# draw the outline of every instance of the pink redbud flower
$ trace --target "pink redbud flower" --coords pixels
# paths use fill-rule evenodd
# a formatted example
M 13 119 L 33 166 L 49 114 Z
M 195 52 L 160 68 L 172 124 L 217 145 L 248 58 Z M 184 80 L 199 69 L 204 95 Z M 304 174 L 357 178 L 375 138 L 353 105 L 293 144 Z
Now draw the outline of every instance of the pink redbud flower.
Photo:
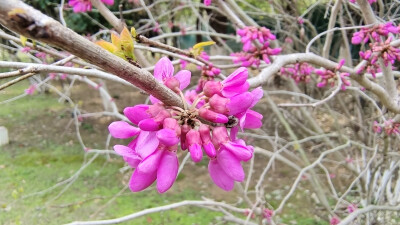
M 37 52 L 35 55 L 36 57 L 42 59 L 42 60 L 46 60 L 47 56 L 47 54 L 43 52 Z
M 368 0 L 369 4 L 371 4 L 377 1 L 378 0 Z M 348 0 L 352 3 L 356 3 L 356 0 Z
M 203 156 L 203 153 L 201 147 L 202 142 L 201 139 L 199 131 L 195 130 L 196 129 L 191 129 L 186 135 L 186 143 L 188 147 L 192 160 L 197 163 L 198 162 L 200 162 Z
M 400 123 L 395 122 L 392 120 L 387 120 L 386 122 L 385 120 L 384 127 L 385 131 L 387 135 L 396 134 L 400 133 L 399 127 L 400 129 Z
M 140 130 L 141 129 L 132 126 L 127 123 L 128 122 L 122 121 L 118 121 L 116 122 L 112 122 L 109 126 L 108 128 L 111 135 L 115 138 L 124 139 L 133 137 L 139 134 Z
M 245 67 L 241 67 L 236 70 L 223 81 L 221 82 L 214 81 L 210 81 L 206 82 L 203 88 L 204 93 L 207 97 L 211 97 L 215 94 L 219 94 L 223 96 L 228 98 L 233 96 L 247 91 L 249 87 L 249 85 L 247 81 L 248 73 L 247 69 Z
M 211 5 L 212 1 L 213 0 L 204 0 L 204 5 L 208 6 Z
M 68 5 L 72 7 L 73 7 L 73 11 L 76 13 L 81 12 L 91 11 L 92 7 L 90 0 L 69 0 Z M 114 4 L 114 0 L 100 0 L 104 3 L 108 5 L 112 5 Z
M 334 69 L 334 71 L 327 69 L 325 69 L 315 70 L 315 73 L 320 76 L 321 80 L 316 86 L 321 88 L 324 87 L 328 84 L 332 87 L 334 86 L 337 79 L 337 74 L 336 76 L 337 70 L 338 70 L 343 66 L 344 62 L 344 60 L 341 60 L 337 67 L 337 68 Z M 344 90 L 346 89 L 346 86 L 350 86 L 351 84 L 349 80 L 347 78 L 349 75 L 349 73 L 340 73 L 339 76 L 342 82 L 341 89 Z
M 201 73 L 204 77 L 205 76 L 213 77 L 219 75 L 221 71 L 220 70 L 219 68 L 214 67 L 212 63 L 209 63 L 209 65 L 203 65 L 205 66 L 201 67 L 202 71 Z
M 230 177 L 221 166 L 216 158 L 211 158 L 209 162 L 208 169 L 211 178 L 214 183 L 219 187 L 226 191 L 229 191 L 233 189 L 235 180 Z
M 282 75 L 285 75 L 293 79 L 296 83 L 297 84 L 302 82 L 307 83 L 311 80 L 311 75 L 315 68 L 306 63 L 297 63 L 293 65 L 287 65 L 289 66 L 282 67 L 280 71 Z
M 300 25 L 304 24 L 304 19 L 300 17 L 298 19 L 297 17 L 297 21 Z
M 30 85 L 26 90 L 25 88 L 25 93 L 28 95 L 33 95 L 36 89 L 36 85 L 32 85 L 34 84 Z
M 352 213 L 358 209 L 357 205 L 353 203 L 349 205 L 348 205 L 347 209 L 348 213 Z
M 231 115 L 235 115 L 244 112 L 248 109 L 250 108 L 253 99 L 253 95 L 249 92 L 244 92 L 246 93 L 239 94 L 234 96 L 230 98 L 226 98 L 222 97 L 221 96 L 216 94 L 212 96 L 209 100 L 209 103 L 211 107 L 214 111 L 219 113 Z
M 340 219 L 337 217 L 335 216 L 331 218 L 330 221 L 330 225 L 336 225 L 340 223 Z
M 377 133 L 381 133 L 382 129 L 382 128 L 378 122 L 376 121 L 374 121 L 373 126 L 374 127 L 372 127 L 374 132 Z
M 209 121 L 217 123 L 226 123 L 229 121 L 228 117 L 227 117 L 224 115 L 202 107 L 202 108 L 199 109 L 199 116 Z
M 264 209 L 263 213 L 263 217 L 267 219 L 269 221 L 270 221 L 274 213 L 274 211 L 269 209 Z
M 172 80 L 178 81 L 175 83 L 174 81 L 175 86 L 170 86 L 169 88 L 173 90 L 173 91 L 182 90 L 188 86 L 190 84 L 191 72 L 187 70 L 182 70 L 178 72 L 178 73 L 174 75 L 174 68 L 171 61 L 166 57 L 164 57 L 159 60 L 155 66 L 154 73 L 155 78 L 160 81 L 161 81 L 165 84 L 167 84 Z
M 208 125 L 203 124 L 199 126 L 199 131 L 203 146 L 203 148 L 208 157 L 212 158 L 216 157 L 216 151 L 214 146 L 211 141 L 210 130 Z
M 49 73 L 49 77 L 52 81 L 53 80 L 56 78 L 57 74 L 55 73 Z
M 31 48 L 27 46 L 24 47 L 19 50 L 23 53 L 27 53 L 31 51 Z

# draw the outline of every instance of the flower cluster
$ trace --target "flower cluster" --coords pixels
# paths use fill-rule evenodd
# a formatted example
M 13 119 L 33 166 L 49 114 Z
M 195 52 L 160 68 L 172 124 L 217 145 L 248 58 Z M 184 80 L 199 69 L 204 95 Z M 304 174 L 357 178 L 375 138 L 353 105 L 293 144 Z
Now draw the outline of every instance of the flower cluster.
M 307 63 L 303 62 L 301 63 L 297 63 L 293 65 L 289 65 L 285 67 L 282 67 L 280 71 L 282 75 L 286 75 L 288 77 L 292 78 L 296 83 L 297 84 L 302 82 L 307 83 L 310 81 L 312 72 L 314 71 L 314 67 L 313 67 Z
M 392 38 L 390 35 L 399 34 L 400 32 L 400 26 L 396 26 L 391 22 L 384 24 L 380 24 L 370 28 L 363 28 L 359 31 L 354 33 L 352 39 L 352 44 L 357 44 L 366 43 L 372 39 L 374 41 L 369 44 L 370 49 L 364 51 L 360 51 L 359 54 L 361 59 L 366 60 L 366 63 L 358 69 L 357 74 L 365 71 L 371 74 L 375 78 L 377 73 L 381 71 L 381 70 L 377 62 L 380 56 L 382 58 L 385 66 L 388 66 L 390 62 L 390 64 L 394 64 L 396 60 L 400 60 L 400 49 L 390 45 Z M 385 40 L 383 39 L 388 38 Z
M 373 126 L 373 131 L 376 133 L 381 133 L 383 129 L 387 135 L 398 134 L 400 134 L 400 123 L 395 121 L 391 119 L 386 121 L 385 120 L 384 124 L 380 124 L 376 121 L 374 121 Z
M 262 115 L 250 109 L 259 101 L 263 94 L 262 90 L 259 88 L 249 92 L 247 68 L 240 68 L 235 71 L 223 81 L 209 80 L 205 82 L 201 92 L 187 91 L 185 97 L 182 92 L 190 83 L 191 74 L 188 70 L 183 70 L 174 75 L 174 67 L 168 58 L 164 57 L 155 65 L 154 74 L 155 78 L 182 97 L 184 107 L 167 106 L 154 97 L 151 97 L 152 106 L 142 104 L 124 109 L 124 114 L 137 128 L 124 121 L 113 122 L 109 126 L 109 131 L 114 138 L 134 138 L 127 146 L 119 145 L 114 146 L 114 150 L 123 157 L 130 166 L 135 169 L 129 183 L 130 189 L 135 192 L 143 190 L 157 180 L 157 190 L 162 193 L 168 190 L 173 184 L 177 176 L 179 164 L 177 156 L 178 146 L 183 150 L 188 150 L 193 161 L 197 163 L 203 159 L 203 151 L 209 160 L 208 170 L 212 180 L 218 186 L 227 191 L 232 190 L 235 181 L 242 182 L 245 175 L 240 161 L 249 161 L 253 154 L 253 146 L 246 145 L 245 141 L 236 137 L 238 130 L 261 128 Z
M 370 28 L 363 28 L 362 27 L 360 31 L 354 33 L 351 41 L 353 45 L 354 44 L 367 43 L 370 39 L 371 38 L 377 42 L 381 42 L 381 37 L 388 37 L 389 34 L 398 34 L 400 31 L 400 26 L 396 27 L 397 26 L 394 26 L 392 22 L 389 22 L 385 24 L 380 24 L 372 27 Z
M 256 40 L 257 40 L 263 45 L 271 40 L 275 40 L 276 39 L 275 35 L 272 34 L 270 30 L 264 27 L 259 28 L 255 27 L 244 27 L 243 29 L 239 29 L 237 30 L 237 34 L 241 37 L 241 41 L 243 44 L 243 51 L 248 51 L 253 47 L 255 47 L 252 42 Z
M 317 85 L 317 87 L 325 87 L 328 83 L 332 87 L 334 86 L 336 81 L 338 77 L 339 76 L 342 82 L 341 89 L 344 90 L 346 89 L 346 86 L 350 86 L 351 84 L 349 80 L 345 78 L 349 76 L 349 73 L 347 73 L 343 72 L 338 75 L 337 74 L 338 70 L 344 65 L 345 61 L 344 59 L 340 61 L 338 66 L 333 70 L 325 69 L 326 68 L 322 69 L 315 70 L 315 73 L 320 76 L 321 80 Z
M 68 5 L 72 7 L 73 7 L 73 11 L 76 13 L 82 12 L 91 11 L 92 7 L 92 4 L 90 0 L 69 0 Z M 114 0 L 100 0 L 104 3 L 108 5 L 112 5 L 114 4 Z
M 33 95 L 36 89 L 36 85 L 33 84 L 31 85 L 26 89 L 23 91 L 28 95 Z
M 371 4 L 377 1 L 378 0 L 368 0 L 369 4 Z M 356 3 L 356 0 L 348 0 L 352 3 Z
M 245 28 L 237 30 L 238 35 L 241 37 L 241 41 L 243 44 L 243 52 L 233 53 L 230 55 L 234 57 L 233 60 L 234 63 L 241 63 L 242 66 L 248 67 L 254 65 L 258 67 L 262 59 L 266 64 L 270 63 L 270 56 L 279 54 L 281 52 L 281 48 L 270 48 L 270 41 L 276 39 L 275 35 L 272 34 L 270 30 L 264 27 L 259 28 L 255 27 L 245 27 Z M 257 46 L 254 44 L 257 40 L 261 47 Z

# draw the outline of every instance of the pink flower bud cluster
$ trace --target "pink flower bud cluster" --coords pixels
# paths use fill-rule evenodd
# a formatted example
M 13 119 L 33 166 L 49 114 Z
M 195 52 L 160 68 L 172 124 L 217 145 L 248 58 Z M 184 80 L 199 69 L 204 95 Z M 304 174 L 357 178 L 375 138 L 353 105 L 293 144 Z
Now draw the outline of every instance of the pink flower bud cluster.
M 383 129 L 387 135 L 398 134 L 400 134 L 400 123 L 398 122 L 396 122 L 391 119 L 386 121 L 382 124 L 380 124 L 376 121 L 374 121 L 373 126 L 373 131 L 376 133 L 381 133 Z
M 72 7 L 73 7 L 73 11 L 76 13 L 82 12 L 91 11 L 92 7 L 92 4 L 90 0 L 69 0 L 68 5 Z M 100 0 L 104 3 L 108 5 L 112 5 L 114 4 L 114 0 Z
M 204 5 L 209 6 L 211 5 L 212 1 L 213 0 L 204 0 Z
M 389 34 L 396 34 L 400 33 L 400 26 L 394 26 L 392 22 L 388 22 L 385 24 L 380 24 L 370 28 L 363 28 L 362 27 L 360 31 L 354 33 L 351 42 L 353 43 L 351 44 L 356 44 L 367 43 L 370 39 L 371 37 L 374 41 L 379 42 L 381 42 L 381 37 L 388 37 Z
M 282 75 L 284 75 L 291 78 L 298 84 L 302 82 L 307 83 L 311 80 L 311 75 L 314 70 L 314 67 L 313 67 L 307 63 L 301 62 L 303 63 L 297 63 L 293 65 L 289 65 L 285 67 L 282 67 L 280 71 Z
M 359 54 L 361 59 L 366 60 L 366 64 L 360 67 L 357 71 L 358 74 L 361 74 L 364 70 L 368 73 L 370 73 L 375 79 L 376 77 L 376 73 L 382 72 L 380 67 L 376 62 L 378 58 L 376 57 L 372 57 L 372 53 L 371 50 L 367 50 L 366 52 L 360 51 Z
M 263 217 L 267 219 L 267 221 L 271 221 L 272 217 L 274 213 L 274 211 L 269 209 L 264 209 L 263 212 Z
M 384 42 L 380 42 L 370 43 L 370 49 L 364 52 L 362 51 L 359 52 L 361 58 L 367 61 L 367 64 L 359 69 L 356 73 L 360 73 L 365 70 L 367 72 L 371 73 L 374 78 L 376 77 L 376 73 L 382 71 L 377 63 L 377 62 L 380 56 L 382 58 L 385 66 L 389 66 L 389 62 L 392 66 L 396 61 L 400 61 L 400 49 L 395 47 L 390 44 L 392 37 L 390 37 Z
M 268 42 L 266 42 L 259 50 L 258 48 L 253 46 L 246 52 L 232 53 L 231 56 L 233 56 L 233 62 L 236 63 L 241 63 L 242 66 L 248 67 L 254 65 L 258 67 L 260 64 L 261 60 L 268 64 L 272 61 L 270 61 L 270 56 L 273 55 L 277 55 L 281 52 L 282 48 L 270 48 Z
M 33 95 L 36 89 L 36 85 L 33 84 L 31 85 L 26 89 L 23 91 L 28 95 Z
M 326 69 L 321 69 L 315 70 L 315 73 L 320 76 L 321 81 L 317 84 L 317 87 L 321 88 L 326 86 L 328 83 L 331 87 L 335 87 L 334 86 L 338 77 L 337 73 L 344 64 L 346 60 L 342 59 L 336 68 L 332 70 Z M 345 91 L 346 87 L 351 85 L 350 81 L 345 77 L 349 77 L 349 73 L 348 73 L 343 72 L 339 74 L 339 76 L 342 82 L 341 89 Z
M 331 218 L 330 221 L 330 225 L 338 225 L 340 223 L 340 219 L 337 217 L 335 216 Z
M 371 4 L 377 1 L 378 0 L 368 0 L 369 4 Z M 352 3 L 356 3 L 356 0 L 348 0 Z
M 206 65 L 201 68 L 202 70 L 201 75 L 206 76 L 214 77 L 215 76 L 219 75 L 221 71 L 219 68 L 214 67 L 212 63 L 208 64 L 210 65 Z
M 245 174 L 240 162 L 250 160 L 253 154 L 253 146 L 246 145 L 245 141 L 236 137 L 237 131 L 245 129 L 255 129 L 262 126 L 262 115 L 251 109 L 263 95 L 263 91 L 259 88 L 249 92 L 248 74 L 246 68 L 242 67 L 235 71 L 223 81 L 209 80 L 204 82 L 202 92 L 188 91 L 182 100 L 185 107 L 167 106 L 155 98 L 151 97 L 152 106 L 142 104 L 125 108 L 124 114 L 135 127 L 124 121 L 113 122 L 109 126 L 109 131 L 114 138 L 134 138 L 127 146 L 121 145 L 114 146 L 114 150 L 123 157 L 130 166 L 135 169 L 128 185 L 133 192 L 144 190 L 157 180 L 157 189 L 161 194 L 170 189 L 177 177 L 179 164 L 177 154 L 177 150 L 188 150 L 193 161 L 200 162 L 205 154 L 209 161 L 208 169 L 212 180 L 218 186 L 226 191 L 233 190 L 235 181 L 243 182 Z M 167 57 L 163 57 L 155 66 L 154 75 L 156 79 L 162 82 L 169 88 L 183 97 L 182 90 L 189 85 L 191 76 L 190 71 L 183 70 L 174 75 L 174 67 Z
M 243 44 L 243 51 L 248 51 L 254 47 L 255 47 L 252 42 L 256 40 L 257 40 L 263 45 L 271 40 L 275 40 L 276 39 L 275 35 L 272 34 L 270 30 L 264 27 L 259 28 L 255 27 L 244 27 L 243 29 L 239 29 L 237 30 L 237 34 L 241 37 L 241 41 Z
M 281 52 L 282 48 L 269 48 L 270 43 L 269 42 L 276 39 L 275 35 L 272 34 L 270 30 L 264 27 L 259 28 L 255 27 L 245 27 L 236 31 L 241 38 L 241 42 L 243 43 L 243 52 L 233 53 L 230 55 L 234 57 L 233 60 L 234 63 L 241 63 L 242 66 L 249 67 L 254 65 L 258 67 L 260 64 L 261 60 L 268 64 L 270 63 L 270 55 L 277 55 Z M 258 41 L 261 46 L 260 48 L 253 44 Z
M 26 46 L 22 48 L 19 50 L 23 53 L 27 53 L 31 51 L 32 49 L 30 47 Z

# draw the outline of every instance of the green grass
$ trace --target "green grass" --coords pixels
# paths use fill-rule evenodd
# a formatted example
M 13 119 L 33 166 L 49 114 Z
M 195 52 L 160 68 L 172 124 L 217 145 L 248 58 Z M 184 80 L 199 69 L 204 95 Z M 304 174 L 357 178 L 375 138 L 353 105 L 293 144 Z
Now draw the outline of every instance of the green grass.
M 173 191 L 160 195 L 154 188 L 138 193 L 131 193 L 128 189 L 104 208 L 101 208 L 124 188 L 130 176 L 130 170 L 124 174 L 118 171 L 125 163 L 118 157 L 112 156 L 110 161 L 103 155 L 98 156 L 80 175 L 75 181 L 63 194 L 56 198 L 66 185 L 63 185 L 45 193 L 28 196 L 53 186 L 59 182 L 69 178 L 81 167 L 83 163 L 93 157 L 92 153 L 86 155 L 77 142 L 74 134 L 59 137 L 64 130 L 62 126 L 58 132 L 50 125 L 63 117 L 68 106 L 57 102 L 57 98 L 53 95 L 37 94 L 33 96 L 28 96 L 0 106 L 0 124 L 8 127 L 11 143 L 0 148 L 0 224 L 61 224 L 79 220 L 94 220 L 115 218 L 127 215 L 147 208 L 159 206 L 184 200 L 198 200 L 202 196 L 199 192 L 184 188 L 183 192 Z M 123 224 L 209 224 L 215 222 L 215 217 L 221 214 L 200 208 L 192 207 L 184 207 L 173 210 L 148 215 Z M 26 81 L 0 92 L 0 101 L 22 94 L 29 85 Z M 95 132 L 90 124 L 85 124 L 81 129 L 90 132 Z M 182 174 L 177 182 L 187 182 Z M 46 123 L 46 127 L 44 128 L 42 123 Z

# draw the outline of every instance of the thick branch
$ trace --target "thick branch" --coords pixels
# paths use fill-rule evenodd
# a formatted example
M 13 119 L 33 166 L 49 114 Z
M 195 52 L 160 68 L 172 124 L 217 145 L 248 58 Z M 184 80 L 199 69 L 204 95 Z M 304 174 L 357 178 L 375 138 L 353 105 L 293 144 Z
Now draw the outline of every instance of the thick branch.
M 112 54 L 77 34 L 71 30 L 64 27 L 58 22 L 20 1 L 16 0 L 10 0 L 8 1 L 0 1 L 0 23 L 12 30 L 23 35 L 63 49 L 103 69 L 124 79 L 159 99 L 169 105 L 183 106 L 181 100 L 176 94 L 156 80 L 150 72 L 140 69 L 132 65 L 118 57 Z

